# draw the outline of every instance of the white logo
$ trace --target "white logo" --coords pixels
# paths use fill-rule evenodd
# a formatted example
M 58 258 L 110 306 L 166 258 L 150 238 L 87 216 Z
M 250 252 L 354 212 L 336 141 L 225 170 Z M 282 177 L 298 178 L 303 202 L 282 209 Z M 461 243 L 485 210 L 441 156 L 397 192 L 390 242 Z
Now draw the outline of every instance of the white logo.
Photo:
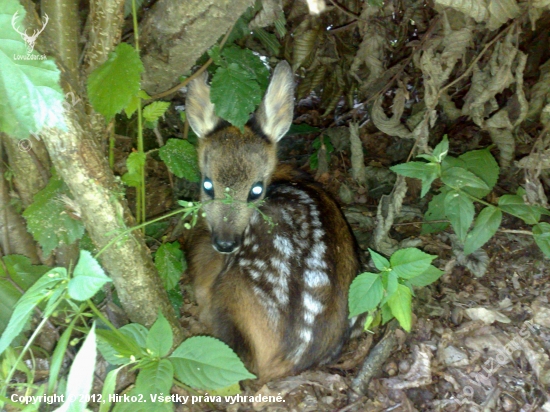
M 26 30 L 22 33 L 16 26 L 16 20 L 18 16 L 19 10 L 13 16 L 11 21 L 13 29 L 20 34 L 22 38 L 27 44 L 27 53 L 30 54 L 33 52 L 36 42 L 37 38 L 44 30 L 49 20 L 49 18 L 47 14 L 44 15 L 45 17 L 43 25 L 40 30 L 34 30 L 33 34 L 29 36 Z

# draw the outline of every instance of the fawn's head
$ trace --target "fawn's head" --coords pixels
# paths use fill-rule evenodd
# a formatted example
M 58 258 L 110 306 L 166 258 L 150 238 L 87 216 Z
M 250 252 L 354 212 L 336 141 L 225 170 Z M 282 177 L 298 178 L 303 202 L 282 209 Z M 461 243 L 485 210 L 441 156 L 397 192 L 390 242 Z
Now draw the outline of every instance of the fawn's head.
M 208 225 L 212 233 L 212 245 L 219 253 L 231 253 L 237 250 L 241 244 L 242 236 L 255 209 L 248 207 L 248 203 L 260 201 L 264 197 L 277 163 L 277 143 L 289 129 L 293 116 L 293 98 L 294 84 L 292 72 L 288 63 L 282 62 L 277 65 L 263 101 L 250 122 L 244 127 L 244 131 L 229 125 L 218 117 L 210 100 L 210 88 L 206 82 L 206 74 L 190 82 L 186 102 L 186 110 L 189 123 L 199 138 L 198 156 L 201 173 L 201 201 L 214 200 L 203 207 Z M 222 202 L 227 194 L 232 198 L 232 202 Z

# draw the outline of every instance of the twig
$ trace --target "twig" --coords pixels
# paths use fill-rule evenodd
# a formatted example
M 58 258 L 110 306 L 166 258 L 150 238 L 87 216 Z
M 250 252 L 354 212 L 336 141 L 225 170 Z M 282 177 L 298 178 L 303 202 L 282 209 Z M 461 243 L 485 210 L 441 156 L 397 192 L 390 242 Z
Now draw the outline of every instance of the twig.
M 364 22 L 368 22 L 364 19 L 363 19 L 358 15 L 352 12 L 334 0 L 329 0 L 335 7 L 345 14 L 355 19 L 360 20 Z

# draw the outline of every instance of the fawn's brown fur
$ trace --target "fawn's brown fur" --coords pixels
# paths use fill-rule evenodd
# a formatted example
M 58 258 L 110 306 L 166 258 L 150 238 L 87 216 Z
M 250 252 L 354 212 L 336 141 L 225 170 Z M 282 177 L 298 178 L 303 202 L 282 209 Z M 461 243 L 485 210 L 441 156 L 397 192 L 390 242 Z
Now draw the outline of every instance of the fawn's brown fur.
M 241 355 L 249 368 L 265 381 L 333 360 L 339 353 L 356 321 L 348 319 L 348 289 L 360 268 L 355 241 L 348 224 L 335 201 L 304 173 L 277 162 L 277 143 L 288 130 L 292 121 L 293 109 L 293 76 L 288 63 L 282 62 L 277 66 L 265 97 L 253 120 L 241 130 L 222 121 L 215 114 L 205 77 L 194 80 L 189 87 L 186 108 L 190 124 L 199 137 L 198 157 L 202 177 L 201 200 L 206 201 L 204 208 L 205 218 L 201 218 L 187 241 L 189 272 L 193 280 L 202 321 L 211 327 L 213 334 L 223 340 Z M 255 201 L 263 214 L 272 218 L 275 226 L 268 225 L 257 210 L 247 205 Z M 227 192 L 234 200 L 229 204 L 221 202 Z

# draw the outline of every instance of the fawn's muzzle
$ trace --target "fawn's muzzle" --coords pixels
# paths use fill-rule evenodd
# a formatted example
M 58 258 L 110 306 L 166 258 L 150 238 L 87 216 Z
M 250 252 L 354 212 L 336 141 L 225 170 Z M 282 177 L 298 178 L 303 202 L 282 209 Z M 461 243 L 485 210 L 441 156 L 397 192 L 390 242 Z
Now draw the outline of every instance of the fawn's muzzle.
M 220 253 L 229 254 L 235 252 L 239 247 L 241 243 L 241 236 L 219 236 L 213 233 L 212 238 L 212 244 L 215 250 Z

